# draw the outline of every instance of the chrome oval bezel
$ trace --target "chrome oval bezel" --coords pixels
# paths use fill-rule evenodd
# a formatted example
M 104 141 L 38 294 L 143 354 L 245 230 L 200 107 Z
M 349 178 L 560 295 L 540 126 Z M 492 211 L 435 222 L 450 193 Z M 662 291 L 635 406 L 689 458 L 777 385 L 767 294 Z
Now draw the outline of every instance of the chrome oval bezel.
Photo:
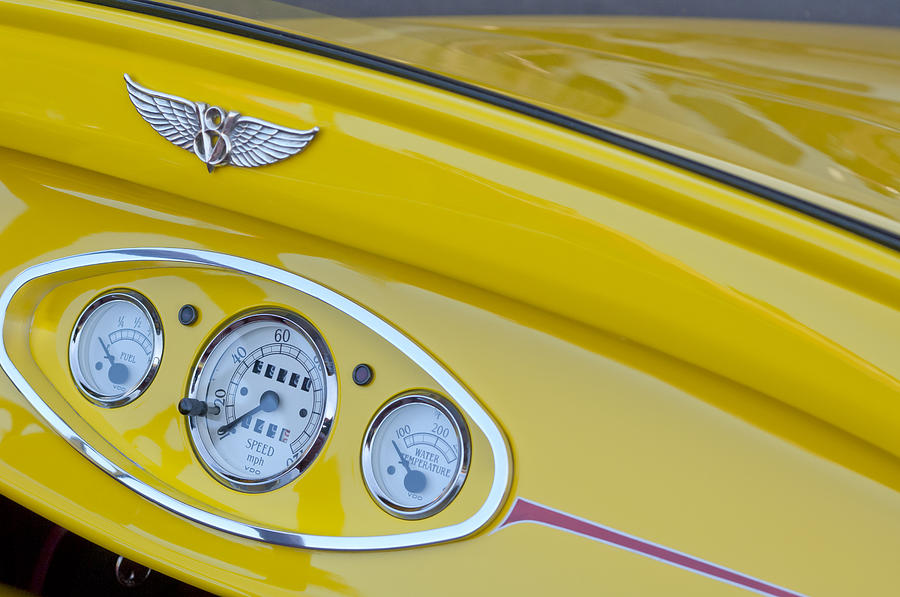
M 205 527 L 254 541 L 309 550 L 336 550 L 356 552 L 411 548 L 449 542 L 470 536 L 489 525 L 508 501 L 512 484 L 513 460 L 506 434 L 492 416 L 442 363 L 394 326 L 371 311 L 340 294 L 307 278 L 270 265 L 223 253 L 179 247 L 131 247 L 72 255 L 33 265 L 17 274 L 0 293 L 0 329 L 16 320 L 11 311 L 14 300 L 30 283 L 40 283 L 62 273 L 67 275 L 99 267 L 119 266 L 124 268 L 198 265 L 259 277 L 283 285 L 340 311 L 375 333 L 425 371 L 448 395 L 483 436 L 491 459 L 489 486 L 477 509 L 461 521 L 432 528 L 376 535 L 331 535 L 273 528 L 249 522 L 234 515 L 211 509 L 161 483 L 146 471 L 105 451 L 111 447 L 99 438 L 77 431 L 54 408 L 53 403 L 38 393 L 18 367 L 12 356 L 21 347 L 22 337 L 0 334 L 0 367 L 42 420 L 76 451 L 113 479 L 150 502 Z
M 161 364 L 164 340 L 161 320 L 155 307 L 142 293 L 129 289 L 116 289 L 102 293 L 90 302 L 81 313 L 75 323 L 69 342 L 69 367 L 77 389 L 92 403 L 105 408 L 114 408 L 126 405 L 134 401 L 144 393 L 153 381 Z M 101 307 L 113 301 L 127 302 L 136 306 L 153 326 L 153 348 L 150 365 L 141 379 L 123 394 L 106 395 L 91 389 L 78 361 L 78 351 L 82 330 L 92 315 Z
M 361 467 L 366 488 L 373 499 L 384 510 L 395 517 L 407 520 L 419 520 L 436 514 L 448 506 L 460 491 L 463 485 L 469 469 L 471 454 L 471 438 L 467 423 L 457 407 L 449 400 L 434 392 L 423 390 L 414 390 L 395 396 L 382 406 L 371 421 L 364 437 L 361 453 Z M 416 507 L 406 507 L 394 502 L 380 486 L 375 476 L 372 461 L 372 448 L 375 438 L 381 426 L 390 414 L 410 404 L 426 404 L 439 410 L 452 424 L 460 446 L 459 467 L 453 480 L 438 497 L 426 504 Z
M 260 321 L 274 322 L 287 326 L 304 336 L 316 352 L 320 363 L 325 387 L 324 414 L 318 433 L 303 456 L 296 463 L 279 473 L 263 479 L 250 479 L 236 475 L 219 464 L 201 436 L 200 419 L 205 417 L 186 416 L 190 440 L 195 453 L 203 466 L 211 476 L 226 487 L 246 493 L 261 493 L 274 490 L 284 486 L 297 478 L 309 468 L 324 447 L 333 425 L 338 399 L 338 387 L 336 371 L 332 354 L 324 338 L 315 326 L 299 314 L 282 308 L 258 308 L 235 317 L 218 330 L 204 348 L 193 369 L 188 394 L 189 398 L 205 401 L 205 397 L 197 396 L 202 371 L 216 347 L 241 328 Z

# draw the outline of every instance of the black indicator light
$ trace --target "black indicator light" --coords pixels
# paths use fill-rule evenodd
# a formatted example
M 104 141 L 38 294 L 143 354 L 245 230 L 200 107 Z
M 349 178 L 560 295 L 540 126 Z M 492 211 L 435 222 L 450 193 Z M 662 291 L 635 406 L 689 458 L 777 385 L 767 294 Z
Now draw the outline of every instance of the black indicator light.
M 199 313 L 196 307 L 190 304 L 185 304 L 180 309 L 178 315 L 178 319 L 181 324 L 187 326 L 193 325 L 198 319 Z
M 354 369 L 352 375 L 354 383 L 360 386 L 368 385 L 373 380 L 374 374 L 372 368 L 366 364 L 359 364 Z

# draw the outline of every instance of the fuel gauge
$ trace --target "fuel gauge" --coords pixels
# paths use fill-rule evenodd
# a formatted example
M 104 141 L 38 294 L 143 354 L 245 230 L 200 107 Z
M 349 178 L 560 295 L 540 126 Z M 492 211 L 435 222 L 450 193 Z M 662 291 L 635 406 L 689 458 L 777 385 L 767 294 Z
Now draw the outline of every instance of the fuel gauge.
M 144 392 L 154 377 L 161 361 L 163 346 L 162 326 L 155 308 L 143 295 L 131 290 L 117 290 L 98 297 L 87 306 L 78 318 L 72 334 L 69 350 L 70 368 L 79 390 L 91 401 L 101 406 L 110 407 L 122 406 L 134 400 Z

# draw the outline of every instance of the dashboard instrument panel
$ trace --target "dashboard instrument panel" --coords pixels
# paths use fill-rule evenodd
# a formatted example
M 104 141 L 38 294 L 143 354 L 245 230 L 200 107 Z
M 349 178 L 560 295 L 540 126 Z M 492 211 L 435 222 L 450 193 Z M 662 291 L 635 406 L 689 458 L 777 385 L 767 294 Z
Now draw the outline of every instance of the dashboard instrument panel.
M 475 531 L 491 520 L 505 499 L 510 477 L 508 448 L 498 427 L 462 384 L 412 340 L 360 305 L 305 278 L 265 265 L 214 252 L 147 248 L 78 255 L 31 267 L 15 279 L 0 298 L 6 326 L 36 304 L 31 330 L 24 343 L 6 342 L 0 360 L 28 399 L 76 449 L 128 487 L 169 510 L 212 527 L 265 542 L 325 549 L 385 549 L 451 540 Z M 389 464 L 379 430 L 391 432 L 396 425 L 415 427 Z M 87 372 L 94 374 L 87 383 L 116 389 L 105 402 L 85 394 L 82 377 Z M 353 373 L 364 360 L 378 381 L 361 385 L 352 381 Z M 385 477 L 404 469 L 408 480 L 400 498 Z M 373 491 L 368 457 L 373 439 L 380 466 Z M 187 304 L 198 314 L 195 321 L 185 322 L 178 317 Z M 437 435 L 424 436 L 419 426 L 434 419 Z M 358 463 L 353 471 L 335 470 L 336 454 L 341 463 Z M 148 350 L 157 372 L 148 375 Z M 73 328 L 72 340 L 55 332 Z

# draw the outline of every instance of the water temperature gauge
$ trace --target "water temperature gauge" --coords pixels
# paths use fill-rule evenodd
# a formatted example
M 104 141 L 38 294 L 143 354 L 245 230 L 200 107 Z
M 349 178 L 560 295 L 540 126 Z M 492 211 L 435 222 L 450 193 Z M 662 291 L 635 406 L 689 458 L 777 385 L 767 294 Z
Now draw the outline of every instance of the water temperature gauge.
M 131 402 L 144 392 L 155 376 L 160 364 L 163 348 L 162 326 L 156 310 L 144 296 L 132 290 L 117 290 L 105 294 L 92 301 L 79 316 L 72 334 L 69 349 L 70 368 L 79 390 L 91 401 L 104 407 L 117 407 Z
M 368 490 L 382 508 L 393 515 L 405 519 L 420 519 L 434 514 L 446 507 L 459 491 L 467 474 L 470 456 L 470 437 L 465 421 L 457 409 L 445 398 L 429 392 L 418 391 L 397 396 L 377 413 L 367 431 L 362 452 L 362 469 Z

